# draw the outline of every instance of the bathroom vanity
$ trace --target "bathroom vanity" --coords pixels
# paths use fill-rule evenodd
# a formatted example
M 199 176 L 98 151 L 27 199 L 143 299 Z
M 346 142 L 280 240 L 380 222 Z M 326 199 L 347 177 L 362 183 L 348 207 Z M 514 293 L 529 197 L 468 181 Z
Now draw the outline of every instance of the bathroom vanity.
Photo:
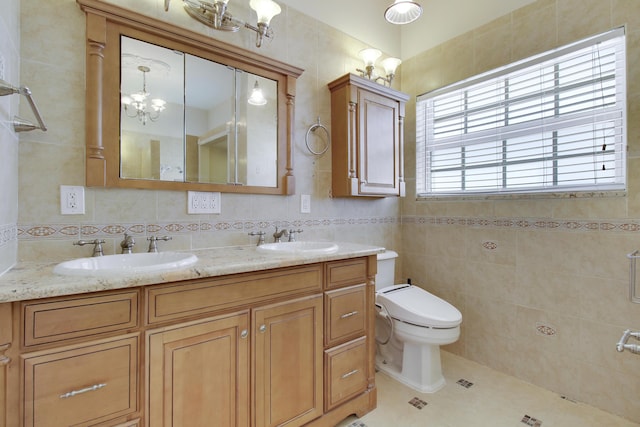
M 336 253 L 317 255 L 276 255 L 260 253 L 252 246 L 195 251 L 199 261 L 190 268 L 157 274 L 116 277 L 77 277 L 53 275 L 53 265 L 21 265 L 0 278 L 0 426 L 149 426 L 334 426 L 350 414 L 364 415 L 375 407 L 373 313 L 376 255 L 383 248 L 341 243 Z

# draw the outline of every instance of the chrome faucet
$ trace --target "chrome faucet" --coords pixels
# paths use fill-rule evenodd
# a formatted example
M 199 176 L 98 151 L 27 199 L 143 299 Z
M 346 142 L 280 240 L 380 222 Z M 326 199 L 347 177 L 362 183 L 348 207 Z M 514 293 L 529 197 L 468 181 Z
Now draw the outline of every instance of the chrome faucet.
M 135 244 L 135 241 L 133 237 L 127 233 L 125 233 L 123 241 L 121 241 L 120 245 L 122 249 L 122 254 L 131 254 L 133 248 Z
M 283 228 L 282 230 L 278 231 L 278 226 L 275 226 L 276 230 L 273 234 L 274 240 L 275 241 L 273 242 L 280 243 L 283 236 L 288 236 L 288 232 L 287 230 Z
M 153 236 L 152 236 L 147 238 L 147 239 L 150 243 L 149 244 L 148 252 L 152 252 L 156 253 L 158 252 L 157 241 L 161 240 L 163 241 L 167 241 L 172 240 L 172 237 L 168 236 L 159 237 Z
M 95 240 L 89 241 L 85 240 L 81 240 L 74 242 L 73 241 L 73 245 L 83 246 L 87 244 L 93 244 L 94 246 L 93 252 L 92 256 L 94 257 L 103 256 L 103 249 L 102 245 L 106 241 L 102 239 L 97 239 Z

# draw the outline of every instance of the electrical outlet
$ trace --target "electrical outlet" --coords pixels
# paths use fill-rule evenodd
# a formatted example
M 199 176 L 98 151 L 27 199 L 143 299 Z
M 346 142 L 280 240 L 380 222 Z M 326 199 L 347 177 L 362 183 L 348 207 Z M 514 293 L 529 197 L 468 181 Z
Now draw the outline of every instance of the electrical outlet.
M 60 199 L 61 213 L 62 215 L 81 214 L 85 214 L 85 206 L 84 187 L 80 186 L 70 186 L 60 185 Z
M 219 192 L 202 192 L 188 191 L 188 205 L 187 210 L 189 214 L 217 214 L 221 213 L 221 196 Z
M 303 213 L 310 213 L 311 211 L 311 205 L 310 207 L 311 202 L 310 195 L 302 194 L 300 200 L 300 212 Z

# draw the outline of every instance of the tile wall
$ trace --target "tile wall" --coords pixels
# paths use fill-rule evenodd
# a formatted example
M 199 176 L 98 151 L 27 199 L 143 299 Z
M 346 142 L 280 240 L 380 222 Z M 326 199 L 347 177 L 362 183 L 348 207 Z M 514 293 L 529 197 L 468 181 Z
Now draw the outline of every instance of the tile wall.
M 633 0 L 539 0 L 412 58 L 403 64 L 402 90 L 414 96 L 531 55 L 622 25 L 627 25 L 628 61 L 628 167 L 629 183 L 627 193 L 605 197 L 473 200 L 442 200 L 416 201 L 411 195 L 402 201 L 402 242 L 403 275 L 455 304 L 463 313 L 462 338 L 447 349 L 462 356 L 640 423 L 640 356 L 616 352 L 615 346 L 625 328 L 640 329 L 640 305 L 628 301 L 628 262 L 625 255 L 640 247 L 640 2 Z M 408 191 L 415 191 L 415 103 L 409 103 L 406 122 Z
M 84 121 L 85 17 L 74 0 L 47 1 L 21 0 L 21 38 L 22 79 L 29 83 L 50 130 L 45 133 L 36 131 L 20 135 L 19 216 L 17 232 L 19 243 L 18 258 L 25 261 L 55 261 L 91 254 L 91 248 L 72 246 L 72 242 L 80 238 L 102 237 L 107 240 L 105 253 L 114 253 L 125 230 L 139 239 L 135 251 L 146 251 L 145 236 L 152 235 L 173 235 L 173 241 L 161 243 L 161 249 L 194 249 L 256 242 L 248 233 L 261 228 L 270 234 L 276 225 L 304 229 L 300 239 L 331 239 L 374 244 L 397 248 L 399 244 L 399 200 L 393 198 L 372 200 L 333 199 L 330 195 L 331 163 L 330 151 L 317 157 L 307 151 L 304 139 L 307 129 L 320 117 L 323 124 L 330 127 L 330 94 L 326 84 L 361 65 L 356 52 L 367 46 L 343 33 L 283 5 L 283 12 L 271 21 L 276 38 L 255 49 L 255 33 L 246 30 L 231 34 L 208 29 L 187 16 L 178 0 L 172 2 L 168 13 L 164 11 L 164 0 L 107 0 L 112 3 L 203 32 L 217 38 L 305 69 L 298 81 L 296 102 L 294 174 L 296 178 L 296 194 L 291 196 L 263 196 L 222 194 L 221 215 L 187 215 L 187 192 L 86 188 L 86 215 L 62 216 L 59 211 L 59 185 L 84 185 Z M 234 16 L 249 19 L 248 2 L 236 2 L 233 7 Z M 300 194 L 311 194 L 311 214 L 300 214 Z
M 17 235 L 18 207 L 18 138 L 9 123 L 17 113 L 19 100 L 18 94 L 0 97 L 0 274 L 8 270 L 15 264 L 18 244 Z M 0 17 L 0 47 L 0 78 L 16 86 L 20 85 L 20 60 L 19 51 L 20 47 L 19 20 L 20 0 L 6 0 L 2 6 L 3 11 Z

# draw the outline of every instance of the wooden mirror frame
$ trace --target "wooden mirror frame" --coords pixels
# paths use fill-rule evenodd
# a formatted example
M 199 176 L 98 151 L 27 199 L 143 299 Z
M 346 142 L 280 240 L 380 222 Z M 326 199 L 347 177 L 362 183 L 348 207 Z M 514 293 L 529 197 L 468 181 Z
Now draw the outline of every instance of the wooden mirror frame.
M 301 69 L 169 23 L 126 9 L 97 0 L 76 0 L 86 15 L 86 187 L 102 187 L 208 191 L 232 193 L 287 195 L 296 193 L 293 172 L 294 105 L 296 90 L 296 79 L 303 73 Z M 277 148 L 278 152 L 277 187 L 269 187 L 170 181 L 127 179 L 120 178 L 120 35 L 125 35 L 172 49 L 179 50 L 277 81 L 278 87 L 278 101 Z

